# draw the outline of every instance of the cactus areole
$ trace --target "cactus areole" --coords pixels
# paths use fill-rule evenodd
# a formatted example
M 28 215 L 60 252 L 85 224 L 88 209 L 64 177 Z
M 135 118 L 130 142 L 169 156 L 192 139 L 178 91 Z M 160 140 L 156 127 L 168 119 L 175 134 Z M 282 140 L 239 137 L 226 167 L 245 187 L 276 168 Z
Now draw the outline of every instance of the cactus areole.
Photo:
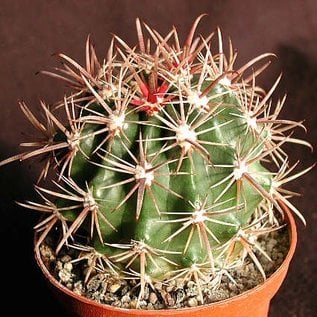
M 283 144 L 290 143 L 310 146 L 307 142 L 292 137 L 292 129 L 303 128 L 302 123 L 278 118 L 286 98 L 272 102 L 272 95 L 281 77 L 266 91 L 256 85 L 257 77 L 269 64 L 273 54 L 264 54 L 235 69 L 236 52 L 229 43 L 226 56 L 220 28 L 206 37 L 194 35 L 202 15 L 194 23 L 183 45 L 174 27 L 165 37 L 136 19 L 138 45 L 131 49 L 120 37 L 114 36 L 103 64 L 99 62 L 89 38 L 86 44 L 86 65 L 82 66 L 64 54 L 58 54 L 65 68 L 53 72 L 45 71 L 41 72 L 64 81 L 73 91 L 55 106 L 49 106 L 41 101 L 42 119 L 31 112 L 25 103 L 20 103 L 21 109 L 40 134 L 38 141 L 21 144 L 28 150 L 4 161 L 0 165 L 16 160 L 24 160 L 40 156 L 44 164 L 35 188 L 42 201 L 28 201 L 20 205 L 42 212 L 46 217 L 35 227 L 39 234 L 37 249 L 52 230 L 60 232 L 55 252 L 60 253 L 62 248 L 74 246 L 94 255 L 93 266 L 102 263 L 103 270 L 111 275 L 129 278 L 134 277 L 139 283 L 139 302 L 143 298 L 146 285 L 158 281 L 168 282 L 176 278 L 192 279 L 198 285 L 216 280 L 228 268 L 241 265 L 247 256 L 251 257 L 265 280 L 265 273 L 255 255 L 257 236 L 283 227 L 283 211 L 280 201 L 304 221 L 303 215 L 287 199 L 295 194 L 281 187 L 309 170 L 292 173 L 297 165 L 290 166 Z M 92 269 L 87 272 L 86 281 L 90 278 Z M 48 178 L 54 184 L 46 187 Z

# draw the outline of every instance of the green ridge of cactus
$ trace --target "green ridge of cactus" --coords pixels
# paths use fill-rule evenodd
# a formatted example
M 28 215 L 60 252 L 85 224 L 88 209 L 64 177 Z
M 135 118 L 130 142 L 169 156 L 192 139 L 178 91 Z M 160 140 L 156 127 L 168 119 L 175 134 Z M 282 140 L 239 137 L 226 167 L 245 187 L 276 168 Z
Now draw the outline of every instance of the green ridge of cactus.
M 290 175 L 296 166 L 290 166 L 283 145 L 291 142 L 311 147 L 307 142 L 292 137 L 291 133 L 294 128 L 303 127 L 302 123 L 278 118 L 286 97 L 273 105 L 272 96 L 280 77 L 267 92 L 256 85 L 256 78 L 268 65 L 273 54 L 262 54 L 238 69 L 233 67 L 237 54 L 229 42 L 229 56 L 225 57 L 220 29 L 205 38 L 194 36 L 201 15 L 193 25 L 183 47 L 174 28 L 165 37 L 137 19 L 138 46 L 134 50 L 117 36 L 113 37 L 106 60 L 100 65 L 89 37 L 86 46 L 86 66 L 82 66 L 64 54 L 58 55 L 67 66 L 54 73 L 42 71 L 46 74 L 62 80 L 73 89 L 73 93 L 67 96 L 56 106 L 49 107 L 42 102 L 41 107 L 45 120 L 44 124 L 21 102 L 21 108 L 35 128 L 42 134 L 40 140 L 25 145 L 31 148 L 0 163 L 2 165 L 17 160 L 23 160 L 42 155 L 44 166 L 35 189 L 43 199 L 43 203 L 28 201 L 20 205 L 45 213 L 46 217 L 35 227 L 39 233 L 38 248 L 52 230 L 57 228 L 60 236 L 56 250 L 57 254 L 64 245 L 78 244 L 86 234 L 84 250 L 93 255 L 92 267 L 100 262 L 112 275 L 133 276 L 140 281 L 139 299 L 143 298 L 145 285 L 153 280 L 169 280 L 176 277 L 191 278 L 198 284 L 215 279 L 227 268 L 241 264 L 249 254 L 265 279 L 265 273 L 254 255 L 254 248 L 258 248 L 256 240 L 259 235 L 279 228 L 281 224 L 276 216 L 276 212 L 284 214 L 279 202 L 286 204 L 304 221 L 303 215 L 287 199 L 294 194 L 282 188 L 284 184 L 304 174 L 311 168 Z M 56 190 L 42 185 L 47 178 L 52 179 Z M 144 29 L 150 37 L 145 39 Z

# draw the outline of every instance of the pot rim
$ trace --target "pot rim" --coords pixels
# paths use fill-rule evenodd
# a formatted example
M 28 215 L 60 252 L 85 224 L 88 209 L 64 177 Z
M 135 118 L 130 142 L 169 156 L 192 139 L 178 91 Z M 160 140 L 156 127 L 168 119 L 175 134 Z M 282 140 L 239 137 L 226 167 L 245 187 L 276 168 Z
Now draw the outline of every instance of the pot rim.
M 47 268 L 43 262 L 40 253 L 39 248 L 34 248 L 35 259 L 39 267 L 47 280 L 60 291 L 77 300 L 89 305 L 110 310 L 114 312 L 128 312 L 132 315 L 138 316 L 142 314 L 155 317 L 158 312 L 162 315 L 170 315 L 171 311 L 184 312 L 188 313 L 210 308 L 211 307 L 224 306 L 231 302 L 235 302 L 249 296 L 250 293 L 258 292 L 265 288 L 268 283 L 273 283 L 276 278 L 278 277 L 285 266 L 288 266 L 295 252 L 297 243 L 297 234 L 296 223 L 293 215 L 287 206 L 282 202 L 279 203 L 285 212 L 286 222 L 288 223 L 288 227 L 290 240 L 290 244 L 288 252 L 284 260 L 276 271 L 262 283 L 240 294 L 233 297 L 212 303 L 199 305 L 195 307 L 193 307 L 162 309 L 157 310 L 153 309 L 145 310 L 146 309 L 123 308 L 117 307 L 107 304 L 99 303 L 93 300 L 87 298 L 72 291 L 57 281 Z M 35 235 L 35 241 L 36 239 L 36 233 Z

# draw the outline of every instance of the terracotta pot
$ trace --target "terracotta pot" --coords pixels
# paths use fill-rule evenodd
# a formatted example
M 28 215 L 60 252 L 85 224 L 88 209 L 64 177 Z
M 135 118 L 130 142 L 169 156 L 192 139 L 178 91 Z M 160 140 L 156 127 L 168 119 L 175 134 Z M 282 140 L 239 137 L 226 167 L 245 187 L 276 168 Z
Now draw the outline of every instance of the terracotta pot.
M 269 309 L 270 301 L 277 292 L 281 285 L 287 273 L 289 265 L 295 251 L 297 240 L 297 236 L 296 225 L 293 217 L 289 210 L 284 206 L 289 225 L 289 229 L 291 242 L 289 251 L 282 265 L 263 283 L 252 289 L 230 299 L 221 301 L 216 303 L 203 305 L 193 308 L 161 310 L 145 310 L 116 308 L 109 305 L 100 304 L 76 294 L 60 284 L 49 272 L 43 263 L 41 259 L 39 251 L 35 249 L 35 258 L 44 276 L 51 287 L 56 297 L 71 314 L 78 317 L 117 317 L 140 316 L 149 316 L 164 317 L 168 316 L 197 317 L 251 317 L 267 317 Z

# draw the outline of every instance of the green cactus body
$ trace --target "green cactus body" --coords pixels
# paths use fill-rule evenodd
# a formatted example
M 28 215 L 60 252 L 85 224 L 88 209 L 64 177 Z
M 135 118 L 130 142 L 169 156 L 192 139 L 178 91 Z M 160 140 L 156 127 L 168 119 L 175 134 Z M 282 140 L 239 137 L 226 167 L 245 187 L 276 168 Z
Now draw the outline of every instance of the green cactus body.
M 124 130 L 102 146 L 103 157 L 100 163 L 91 164 L 94 176 L 87 180 L 85 173 L 81 174 L 80 169 L 84 164 L 81 151 L 75 157 L 72 165 L 71 178 L 84 177 L 80 183 L 88 185 L 100 210 L 99 222 L 102 239 L 108 245 L 128 245 L 133 241 L 142 242 L 148 247 L 159 251 L 152 253 L 153 261 L 147 261 L 146 272 L 155 277 L 165 277 L 175 268 L 175 264 L 185 267 L 205 263 L 210 257 L 207 252 L 217 253 L 216 249 L 224 242 L 236 235 L 239 229 L 247 224 L 251 216 L 264 197 L 242 179 L 239 194 L 236 182 L 243 175 L 230 175 L 235 173 L 237 146 L 241 147 L 241 156 L 250 153 L 253 159 L 264 148 L 260 141 L 255 139 L 253 132 L 247 130 L 247 124 L 239 107 L 239 101 L 233 92 L 229 91 L 213 101 L 213 91 L 206 96 L 215 108 L 214 112 L 201 111 L 185 101 L 181 104 L 166 103 L 160 111 L 150 116 L 145 113 L 130 109 L 130 118 L 126 118 Z M 269 191 L 272 175 L 256 160 L 248 168 L 255 176 L 262 187 Z M 99 251 L 111 256 L 120 253 L 120 248 L 102 246 L 99 235 L 95 234 L 96 245 Z M 83 144 L 87 153 L 92 153 L 97 143 L 83 136 Z M 79 211 L 75 209 L 69 219 L 75 219 Z M 177 125 L 183 115 L 186 120 L 186 124 Z M 83 133 L 90 133 L 90 129 L 83 129 Z M 175 132 L 168 128 L 174 124 Z M 196 123 L 197 129 L 189 131 Z M 137 269 L 138 261 L 132 266 Z M 221 261 L 213 265 L 223 265 Z M 123 265 L 129 262 L 129 257 Z

